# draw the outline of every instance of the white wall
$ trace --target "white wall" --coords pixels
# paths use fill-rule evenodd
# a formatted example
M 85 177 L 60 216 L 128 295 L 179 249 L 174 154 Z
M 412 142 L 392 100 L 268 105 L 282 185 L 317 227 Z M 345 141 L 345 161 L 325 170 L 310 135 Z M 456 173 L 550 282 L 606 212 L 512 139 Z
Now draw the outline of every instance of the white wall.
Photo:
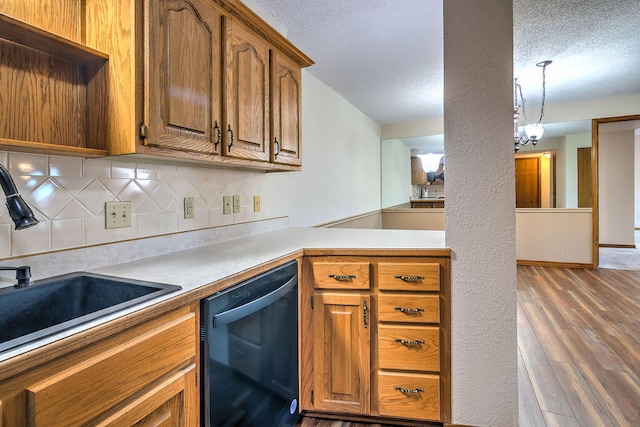
M 381 206 L 383 208 L 397 205 L 408 202 L 412 194 L 411 175 L 411 150 L 401 141 L 397 139 L 381 141 L 381 156 L 384 160 L 381 165 L 382 171 L 381 173 L 384 178 L 381 183 L 382 187 Z
M 634 144 L 635 139 L 633 130 L 612 132 L 600 132 L 598 145 L 599 177 L 599 243 L 610 245 L 635 245 L 634 224 L 635 193 L 634 188 Z
M 472 2 L 467 0 L 447 0 L 443 2 L 444 14 L 444 125 L 447 198 L 445 207 L 446 225 L 446 244 L 452 249 L 452 423 L 499 427 L 514 427 L 518 421 L 517 352 L 516 337 L 516 267 L 514 162 L 513 157 L 513 0 L 489 0 Z
M 271 216 L 289 215 L 291 226 L 309 226 L 380 209 L 381 182 L 380 167 L 380 126 L 311 74 L 303 70 L 302 106 L 303 134 L 302 159 L 303 165 L 302 172 L 267 174 L 266 182 L 269 199 L 269 212 Z
M 640 228 L 640 136 L 635 135 L 634 150 L 634 169 L 635 199 L 634 224 L 635 228 Z

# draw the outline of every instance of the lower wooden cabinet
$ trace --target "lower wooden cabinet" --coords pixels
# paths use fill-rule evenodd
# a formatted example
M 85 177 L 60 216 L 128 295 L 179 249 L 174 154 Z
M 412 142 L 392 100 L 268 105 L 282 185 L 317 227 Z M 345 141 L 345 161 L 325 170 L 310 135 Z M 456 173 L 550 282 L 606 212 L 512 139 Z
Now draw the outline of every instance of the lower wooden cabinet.
M 316 292 L 314 296 L 314 350 L 313 354 L 314 366 L 314 400 L 317 409 L 334 412 L 355 413 L 369 413 L 370 357 L 370 345 L 367 312 L 371 300 L 368 295 L 327 293 Z
M 177 310 L 149 321 L 0 383 L 0 394 L 3 423 L 12 426 L 76 426 L 157 425 L 178 426 L 199 424 L 199 388 L 197 384 L 198 362 L 197 352 L 198 317 L 197 306 Z
M 402 256 L 381 254 L 372 256 L 326 255 L 308 256 L 304 259 L 301 292 L 301 407 L 304 412 L 323 415 L 360 418 L 395 419 L 414 422 L 451 422 L 450 353 L 450 261 L 448 256 Z

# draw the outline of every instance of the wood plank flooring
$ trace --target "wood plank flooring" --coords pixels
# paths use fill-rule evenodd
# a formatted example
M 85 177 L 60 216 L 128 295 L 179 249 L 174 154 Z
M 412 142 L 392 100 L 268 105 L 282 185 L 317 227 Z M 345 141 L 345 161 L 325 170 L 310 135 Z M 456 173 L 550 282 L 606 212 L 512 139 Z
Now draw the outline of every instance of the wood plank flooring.
M 518 266 L 518 359 L 519 411 L 520 427 L 606 427 L 610 426 L 633 427 L 640 426 L 640 271 L 630 271 L 603 269 L 589 270 L 526 266 Z M 298 427 L 386 427 L 379 424 L 372 424 L 304 418 Z
M 609 426 L 640 426 L 640 271 L 563 269 L 543 267 L 518 266 L 518 314 L 519 406 L 521 427 L 560 426 L 600 427 Z

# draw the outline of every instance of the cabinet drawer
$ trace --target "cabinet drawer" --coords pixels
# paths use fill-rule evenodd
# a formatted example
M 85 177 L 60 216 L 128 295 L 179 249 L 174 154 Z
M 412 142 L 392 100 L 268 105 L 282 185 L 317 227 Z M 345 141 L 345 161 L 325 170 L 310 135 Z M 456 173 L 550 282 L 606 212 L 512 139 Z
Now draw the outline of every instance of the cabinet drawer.
M 384 322 L 399 322 L 422 323 L 439 323 L 440 319 L 439 302 L 439 295 L 411 294 L 380 294 L 378 298 L 378 320 Z
M 379 289 L 384 290 L 438 291 L 440 288 L 440 264 L 436 263 L 390 263 L 380 262 L 378 265 L 378 282 Z
M 27 387 L 27 400 L 28 416 L 34 426 L 65 426 L 85 424 L 126 397 L 195 357 L 195 314 L 188 313 L 158 326 L 137 337 L 123 342 L 76 365 L 42 381 Z
M 438 375 L 418 374 L 402 374 L 378 372 L 378 397 L 379 415 L 406 418 L 414 418 L 426 420 L 440 420 L 440 398 L 439 385 L 440 379 Z
M 370 276 L 369 278 L 370 263 L 366 262 L 336 262 L 312 261 L 314 282 L 315 288 L 324 289 L 370 289 Z
M 440 357 L 439 328 L 427 326 L 400 326 L 378 325 L 378 351 L 380 369 L 393 369 L 427 371 L 440 372 Z

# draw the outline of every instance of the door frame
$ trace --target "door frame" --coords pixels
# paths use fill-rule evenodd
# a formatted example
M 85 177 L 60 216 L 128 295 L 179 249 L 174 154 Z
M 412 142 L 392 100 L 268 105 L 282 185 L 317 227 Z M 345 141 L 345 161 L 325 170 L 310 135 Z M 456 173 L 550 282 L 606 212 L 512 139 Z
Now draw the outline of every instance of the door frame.
M 611 117 L 592 119 L 592 145 L 591 149 L 592 159 L 592 242 L 592 268 L 597 268 L 599 264 L 599 192 L 598 167 L 599 161 L 598 156 L 599 128 L 599 124 L 603 123 L 620 122 L 625 121 L 640 120 L 640 114 L 634 115 Z

